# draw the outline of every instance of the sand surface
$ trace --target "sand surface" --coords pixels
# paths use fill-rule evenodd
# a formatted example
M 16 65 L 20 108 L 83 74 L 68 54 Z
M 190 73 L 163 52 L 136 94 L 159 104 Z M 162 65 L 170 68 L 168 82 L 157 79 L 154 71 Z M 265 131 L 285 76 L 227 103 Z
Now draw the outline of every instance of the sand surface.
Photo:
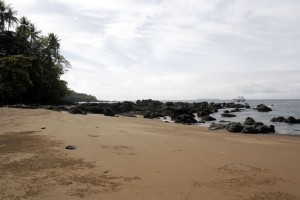
M 212 199 L 261 200 L 289 200 L 300 199 L 300 138 L 288 136 L 268 135 L 249 135 L 235 134 L 219 131 L 209 131 L 204 127 L 165 123 L 158 120 L 152 120 L 140 118 L 112 117 L 106 117 L 102 115 L 72 115 L 67 113 L 50 111 L 41 109 L 33 110 L 5 108 L 0 108 L 0 199 L 81 199 L 128 200 L 184 200 L 201 199 L 208 200 Z M 68 150 L 64 148 L 69 144 L 78 147 L 74 150 Z

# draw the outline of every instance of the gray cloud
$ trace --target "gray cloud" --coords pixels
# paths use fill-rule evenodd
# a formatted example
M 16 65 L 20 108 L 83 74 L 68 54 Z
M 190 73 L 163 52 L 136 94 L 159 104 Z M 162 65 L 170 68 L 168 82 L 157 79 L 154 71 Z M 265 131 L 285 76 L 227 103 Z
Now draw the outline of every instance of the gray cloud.
M 33 0 L 20 1 L 11 0 L 11 4 L 18 10 L 20 15 L 27 15 L 44 33 L 55 32 L 60 36 L 61 40 L 62 51 L 70 61 L 74 68 L 62 77 L 68 81 L 70 87 L 80 92 L 86 92 L 94 94 L 100 99 L 116 99 L 114 100 L 145 98 L 168 99 L 195 99 L 203 97 L 224 98 L 231 98 L 242 94 L 247 98 L 299 98 L 300 57 L 298 55 L 300 51 L 300 12 L 300 2 L 296 0 L 264 0 L 260 1 L 214 0 L 169 1 L 165 0 L 140 1 L 132 0 L 91 1 L 87 2 L 76 0 L 47 0 L 43 1 Z

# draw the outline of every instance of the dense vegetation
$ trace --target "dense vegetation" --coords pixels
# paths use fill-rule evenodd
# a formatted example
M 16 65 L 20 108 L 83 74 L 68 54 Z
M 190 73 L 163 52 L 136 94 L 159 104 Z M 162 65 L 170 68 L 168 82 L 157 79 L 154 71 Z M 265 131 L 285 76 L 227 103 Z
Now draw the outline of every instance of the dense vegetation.
M 98 101 L 96 97 L 91 95 L 89 95 L 82 93 L 77 93 L 71 90 L 70 90 L 69 94 L 65 96 L 62 100 L 64 101 L 62 102 L 69 103 L 86 102 L 96 102 Z
M 29 21 L 26 17 L 21 17 L 19 20 L 16 16 L 17 12 L 10 5 L 6 5 L 4 1 L 0 0 L 0 102 L 5 103 L 60 103 L 63 97 L 72 92 L 67 87 L 67 83 L 59 78 L 63 75 L 70 66 L 70 63 L 60 54 L 60 45 L 58 36 L 53 33 L 49 33 L 48 35 L 41 35 L 41 33 L 34 24 Z M 13 26 L 15 30 L 11 30 Z

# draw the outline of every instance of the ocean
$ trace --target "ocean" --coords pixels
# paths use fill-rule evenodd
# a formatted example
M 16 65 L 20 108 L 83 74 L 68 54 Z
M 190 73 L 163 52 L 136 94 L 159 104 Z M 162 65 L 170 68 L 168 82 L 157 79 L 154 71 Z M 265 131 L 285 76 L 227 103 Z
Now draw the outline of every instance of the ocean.
M 247 117 L 251 117 L 258 122 L 262 122 L 267 125 L 271 125 L 271 124 L 275 126 L 275 130 L 277 134 L 300 135 L 300 124 L 289 124 L 282 122 L 272 122 L 270 121 L 272 118 L 281 116 L 286 118 L 293 115 L 296 119 L 300 119 L 300 99 L 292 100 L 279 100 L 246 100 L 246 103 L 250 104 L 251 109 L 246 109 L 242 112 L 238 112 L 232 113 L 238 116 L 237 117 L 229 118 L 225 118 L 221 117 L 221 113 L 226 109 L 220 109 L 218 113 L 211 114 L 211 116 L 217 119 L 215 122 L 218 123 L 218 121 L 223 120 L 235 122 L 244 122 Z M 272 111 L 268 112 L 259 112 L 253 109 L 259 104 L 263 104 L 267 105 L 271 107 Z M 224 102 L 228 103 L 233 101 L 223 100 L 211 100 L 210 102 L 220 103 Z M 207 126 L 211 123 L 206 122 L 203 126 Z

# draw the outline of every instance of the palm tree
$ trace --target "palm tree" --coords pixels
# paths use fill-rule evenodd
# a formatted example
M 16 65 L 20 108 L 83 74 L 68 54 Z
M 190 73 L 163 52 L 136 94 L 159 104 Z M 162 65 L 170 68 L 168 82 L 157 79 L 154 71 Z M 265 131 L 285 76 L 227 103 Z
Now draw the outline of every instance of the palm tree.
M 8 6 L 7 9 L 6 19 L 7 21 L 7 30 L 9 30 L 9 29 L 13 24 L 17 24 L 18 22 L 18 21 L 17 17 L 15 17 L 17 13 L 12 7 Z
M 60 45 L 58 36 L 53 33 L 49 33 L 48 36 L 48 44 L 49 48 L 55 52 L 55 53 L 59 53 L 58 52 L 60 48 Z
M 40 38 L 39 35 L 41 32 L 40 30 L 37 30 L 36 26 L 29 21 L 26 17 L 21 17 L 19 22 L 19 26 L 17 28 L 17 35 L 25 37 L 31 43 L 39 38 Z
M 42 32 L 39 30 L 37 30 L 36 26 L 34 24 L 30 23 L 28 34 L 28 35 L 30 39 L 30 43 L 32 43 L 32 42 L 37 40 L 37 39 L 41 37 L 37 36 Z
M 13 9 L 10 5 L 6 5 L 4 1 L 0 0 L 0 30 L 2 33 L 5 29 L 6 23 L 7 25 L 7 30 L 9 30 L 9 29 L 12 25 L 17 23 L 18 21 L 18 19 L 16 17 L 17 12 L 14 10 Z
M 23 36 L 27 36 L 28 32 L 29 32 L 30 22 L 27 18 L 23 16 L 23 17 L 20 18 L 19 22 L 19 26 L 18 26 L 16 31 L 17 33 L 17 35 Z
M 4 31 L 5 20 L 4 19 L 5 14 L 4 14 L 6 9 L 6 5 L 5 5 L 4 1 L 0 0 L 0 31 Z

